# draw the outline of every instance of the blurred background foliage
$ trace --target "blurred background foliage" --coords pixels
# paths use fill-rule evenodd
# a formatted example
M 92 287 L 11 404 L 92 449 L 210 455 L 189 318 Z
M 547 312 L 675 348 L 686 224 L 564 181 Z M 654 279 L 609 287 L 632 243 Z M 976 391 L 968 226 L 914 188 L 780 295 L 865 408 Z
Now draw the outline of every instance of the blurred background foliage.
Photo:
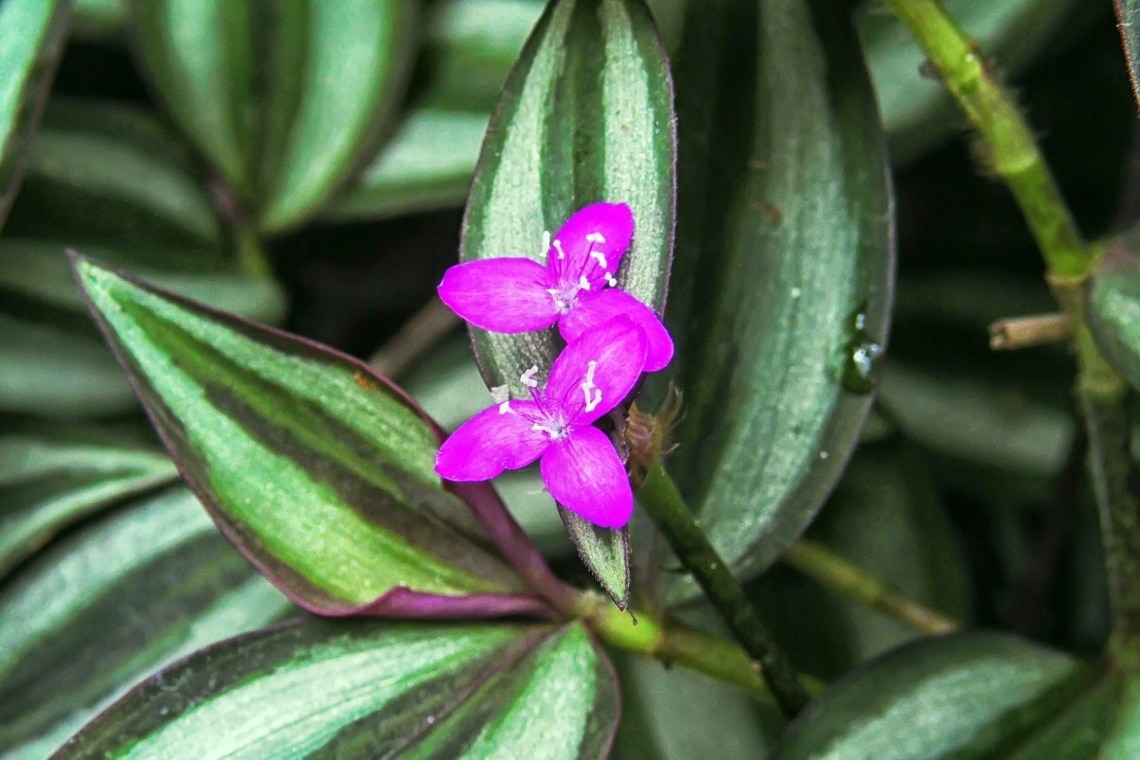
M 89 545 L 92 530 L 114 531 L 116 516 L 141 508 L 173 480 L 126 383 L 90 324 L 59 251 L 70 245 L 213 305 L 271 323 L 361 357 L 371 356 L 430 301 L 444 268 L 455 262 L 463 202 L 488 116 L 504 77 L 543 6 L 536 0 L 434 0 L 424 3 L 407 88 L 392 87 L 391 114 L 324 201 L 272 234 L 258 235 L 156 98 L 132 39 L 124 0 L 79 0 L 0 241 L 0 580 L 0 621 L 36 583 L 49 583 L 53 558 Z M 1099 652 L 1108 630 L 1106 591 L 1095 517 L 1083 468 L 1086 443 L 1074 412 L 1072 362 L 1060 346 L 996 353 L 987 346 L 987 326 L 996 319 L 1052 309 L 1036 247 L 1007 191 L 986 175 L 956 108 L 934 80 L 914 89 L 908 77 L 923 59 L 902 28 L 872 0 L 854 4 L 889 137 L 897 208 L 898 278 L 891 343 L 875 411 L 860 449 L 808 535 L 945 615 L 970 625 L 1001 628 L 1077 653 Z M 1083 232 L 1091 239 L 1130 227 L 1140 215 L 1140 156 L 1136 110 L 1110 5 L 1061 0 L 947 0 L 946 7 L 987 50 L 1017 92 Z M 779 564 L 750 586 L 802 668 L 827 680 L 917 635 Z M 699 704 L 726 704 L 703 680 L 682 688 L 651 663 L 622 662 L 629 717 L 622 735 L 669 758 L 695 756 L 667 718 Z M 466 337 L 456 330 L 399 379 L 448 428 L 484 406 Z M 537 479 L 524 472 L 502 480 L 505 499 L 563 574 L 589 584 Z M 724 757 L 749 756 L 771 736 L 750 723 L 754 707 L 745 703 L 708 717 L 710 723 L 743 725 L 739 750 L 724 746 Z M 126 682 L 186 649 L 158 645 L 92 691 L 85 711 Z M 260 614 L 236 625 L 253 626 L 283 615 L 283 603 L 258 586 Z M 653 5 L 667 46 L 678 37 L 678 16 L 667 0 Z M 220 562 L 218 589 L 253 583 L 247 574 Z M 0 657 L 0 683 L 8 695 L 32 673 L 8 671 Z M 0 748 L 11 749 L 27 738 L 0 731 Z M 0 720 L 27 708 L 0 702 Z M 112 507 L 104 524 L 90 516 Z M 55 719 L 40 716 L 35 733 Z

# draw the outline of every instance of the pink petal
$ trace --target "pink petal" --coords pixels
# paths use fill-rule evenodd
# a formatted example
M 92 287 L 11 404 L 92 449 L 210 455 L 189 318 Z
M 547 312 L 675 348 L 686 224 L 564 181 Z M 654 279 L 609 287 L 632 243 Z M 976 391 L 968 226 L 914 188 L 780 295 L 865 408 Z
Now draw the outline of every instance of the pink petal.
M 435 470 L 442 478 L 453 481 L 483 481 L 497 476 L 507 469 L 521 468 L 536 460 L 550 444 L 550 438 L 545 432 L 533 430 L 533 424 L 546 419 L 533 401 L 513 401 L 509 402 L 509 411 L 504 413 L 501 406 L 494 406 L 479 413 L 464 423 L 444 441 L 436 457 Z
M 527 332 L 546 328 L 554 324 L 559 314 L 547 289 L 550 275 L 542 265 L 530 259 L 517 257 L 505 257 L 471 261 L 448 268 L 438 289 L 440 298 L 460 317 L 478 327 L 491 331 L 507 333 Z
M 618 315 L 605 323 L 583 333 L 577 340 L 570 342 L 552 365 L 546 389 L 545 404 L 548 410 L 570 423 L 588 424 L 604 415 L 622 401 L 636 383 L 644 368 L 647 341 L 643 330 L 626 315 Z
M 568 343 L 577 339 L 588 330 L 592 330 L 616 316 L 624 314 L 634 321 L 645 333 L 647 340 L 647 351 L 644 372 L 655 372 L 665 367 L 672 359 L 674 347 L 670 334 L 654 311 L 632 295 L 619 289 L 612 288 L 593 294 L 582 294 L 576 307 L 560 319 L 559 328 L 562 336 Z
M 614 446 L 608 437 L 597 428 L 587 426 L 574 429 L 568 438 L 551 446 L 542 458 L 540 467 L 542 478 L 551 494 L 558 503 L 594 524 L 608 528 L 623 528 L 630 518 L 633 510 L 633 497 L 628 475 Z
M 612 277 L 617 271 L 621 258 L 629 247 L 634 230 L 634 221 L 631 210 L 626 204 L 596 203 L 576 211 L 553 237 L 551 247 L 548 251 L 548 267 L 557 282 L 564 287 L 577 285 L 584 276 L 591 291 L 596 292 L 607 286 L 607 273 Z

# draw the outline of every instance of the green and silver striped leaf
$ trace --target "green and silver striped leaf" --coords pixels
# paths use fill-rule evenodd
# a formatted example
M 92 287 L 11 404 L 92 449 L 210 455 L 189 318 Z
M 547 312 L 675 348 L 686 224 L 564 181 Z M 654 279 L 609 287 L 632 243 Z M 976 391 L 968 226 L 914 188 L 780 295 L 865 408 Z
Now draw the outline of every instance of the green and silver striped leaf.
M 299 611 L 225 542 L 194 497 L 183 487 L 175 487 L 118 511 L 61 540 L 23 567 L 0 590 L 0 757 L 42 759 L 141 678 L 170 663 L 216 641 L 274 622 Z
M 275 233 L 293 227 L 315 214 L 369 155 L 374 139 L 389 129 L 408 74 L 415 47 L 416 4 L 408 0 L 302 0 L 286 3 L 265 3 L 258 0 L 138 0 L 133 4 L 135 37 L 141 57 L 173 119 L 255 214 L 263 231 Z
M 684 393 L 684 413 L 675 432 L 679 449 L 666 462 L 685 498 L 721 554 L 738 572 L 753 574 L 767 566 L 809 524 L 852 452 L 871 404 L 886 333 L 894 277 L 893 202 L 882 136 L 872 89 L 843 3 L 833 0 L 724 0 L 690 6 L 674 65 L 679 127 L 677 247 L 670 309 L 665 318 L 677 343 L 677 378 Z M 688 576 L 669 574 L 663 581 L 672 602 L 691 597 L 699 592 Z
M 65 42 L 71 7 L 71 0 L 5 0 L 0 6 L 0 228 L 18 187 L 25 153 L 37 124 Z
M 434 468 L 439 432 L 398 390 L 357 361 L 320 346 L 227 315 L 152 288 L 78 257 L 74 267 L 96 318 L 128 373 L 181 472 L 233 543 L 303 607 L 326 614 L 470 615 L 533 611 L 542 607 L 490 544 L 471 508 L 443 488 Z M 513 525 L 497 501 L 497 510 L 484 525 Z
M 577 209 L 597 201 L 624 202 L 632 208 L 636 226 L 633 242 L 616 277 L 621 287 L 661 312 L 666 298 L 673 239 L 675 141 L 671 81 L 665 54 L 651 16 L 641 0 L 559 0 L 548 5 L 511 73 L 492 117 L 477 169 L 463 227 L 462 261 L 508 256 L 542 257 L 543 231 L 556 231 Z M 515 335 L 495 334 L 472 328 L 474 349 L 487 386 L 510 385 L 513 395 L 527 396 L 518 376 L 529 366 L 549 367 L 561 346 L 555 330 Z M 628 536 L 620 532 L 596 537 L 597 529 L 563 510 L 562 514 L 583 559 L 620 606 L 626 605 L 630 579 Z
M 55 756 L 58 760 L 107 757 L 298 758 L 325 756 L 344 758 L 525 758 L 548 760 L 604 757 L 608 749 L 618 718 L 617 684 L 605 656 L 597 649 L 583 627 L 452 625 L 313 621 L 250 634 L 209 648 L 145 682 L 82 731 Z
M 43 423 L 30 424 L 6 422 L 0 437 L 0 579 L 7 575 L 13 567 L 38 550 L 63 528 L 99 510 L 159 485 L 173 481 L 177 475 L 172 462 L 164 454 L 130 440 L 95 429 L 56 426 Z
M 1014 750 L 1034 734 L 1055 724 L 1076 704 L 1095 676 L 1094 669 L 1069 656 L 1007 636 L 989 633 L 969 633 L 923 639 L 896 650 L 851 673 L 829 689 L 793 724 L 773 758 L 777 760 L 838 760 L 848 758 L 1014 758 Z M 1051 752 L 1043 757 L 1070 758 L 1073 754 Z

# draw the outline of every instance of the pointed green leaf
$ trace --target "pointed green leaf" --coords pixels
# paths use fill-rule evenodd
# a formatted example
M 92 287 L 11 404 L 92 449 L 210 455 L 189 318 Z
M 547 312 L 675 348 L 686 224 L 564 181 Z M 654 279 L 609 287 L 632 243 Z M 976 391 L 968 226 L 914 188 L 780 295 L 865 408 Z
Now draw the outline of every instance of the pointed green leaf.
M 94 429 L 37 424 L 8 424 L 0 437 L 0 579 L 17 564 L 36 551 L 63 528 L 107 506 L 176 478 L 174 466 L 164 454 L 129 440 Z
M 139 0 L 135 6 L 135 30 L 140 53 L 174 119 L 242 198 L 254 208 L 263 229 L 272 233 L 294 226 L 316 213 L 367 155 L 376 136 L 387 130 L 405 82 L 414 45 L 415 6 L 410 0 L 314 0 L 268 5 L 252 0 Z
M 19 183 L 25 152 L 40 116 L 65 41 L 71 6 L 70 0 L 6 0 L 0 7 L 0 228 L 3 223 Z
M 65 242 L 7 238 L 0 240 L 0 367 L 0 409 L 68 416 L 101 414 L 131 408 L 136 402 L 127 381 L 90 320 L 64 254 Z M 268 278 L 241 273 L 233 262 L 201 253 L 181 254 L 165 249 L 111 250 L 92 246 L 85 249 L 114 264 L 133 267 L 155 281 L 181 293 L 253 318 L 271 322 L 281 320 L 285 309 L 284 296 L 278 285 Z
M 1140 2 L 1136 0 L 1114 0 L 1115 7 L 1124 51 L 1127 60 L 1134 93 L 1139 104 L 1140 102 Z
M 368 370 L 367 365 L 319 346 L 227 315 L 143 285 L 82 258 L 74 266 L 96 317 L 128 373 L 179 468 L 231 541 L 302 606 L 327 614 L 388 613 L 449 615 L 534 610 L 537 602 L 492 549 L 470 509 L 444 489 L 433 467 L 438 444 L 437 431 L 394 387 Z
M 871 402 L 877 356 L 882 352 L 893 277 L 892 201 L 881 136 L 871 88 L 847 17 L 829 2 L 727 0 L 690 8 L 676 60 L 679 143 L 677 247 L 668 322 L 678 343 L 679 382 L 686 410 L 674 436 L 680 447 L 667 463 L 685 497 L 724 558 L 739 571 L 752 574 L 767 565 L 812 519 L 854 447 Z M 686 576 L 669 576 L 674 600 L 697 592 Z
M 137 110 L 107 103 L 65 101 L 49 107 L 28 159 L 24 180 L 5 229 L 5 235 L 66 241 L 70 245 L 103 245 L 120 249 L 155 248 L 217 252 L 223 248 L 223 230 L 211 201 L 185 153 L 178 146 L 173 136 L 150 116 Z
M 391 139 L 371 163 L 331 204 L 324 215 L 336 221 L 381 219 L 400 214 L 462 205 L 467 195 L 488 121 L 487 114 L 419 107 L 411 111 Z
M 19 570 L 0 590 L 0 756 L 41 759 L 65 741 L 71 734 L 126 691 L 132 682 L 208 644 L 269 623 L 297 610 L 221 538 L 195 498 L 182 486 L 135 503 L 61 540 Z
M 773 760 L 873 757 L 895 758 L 1009 757 L 1000 749 L 1035 726 L 1047 725 L 1070 703 L 1075 693 L 1090 681 L 1091 670 L 1070 657 L 1003 635 L 976 633 L 925 639 L 897 650 L 850 674 L 820 697 L 791 727 Z
M 556 231 L 576 209 L 597 201 L 626 202 L 633 210 L 637 232 L 616 278 L 622 287 L 660 311 L 664 304 L 672 244 L 674 144 L 671 83 L 664 54 L 648 11 L 639 0 L 560 0 L 548 6 L 509 77 L 489 126 L 464 223 L 461 256 L 463 260 L 512 256 L 542 257 L 543 231 Z M 473 330 L 475 348 L 488 386 L 509 384 L 515 393 L 526 395 L 518 375 L 532 364 L 549 367 L 559 348 L 554 331 L 520 335 L 502 335 Z
M 628 528 L 617 530 L 599 527 L 560 506 L 558 512 L 582 561 L 618 608 L 624 611 L 629 606 L 632 577 L 630 540 Z
M 1088 324 L 1103 354 L 1134 388 L 1140 388 L 1140 257 L 1130 252 L 1134 250 L 1132 241 L 1124 240 L 1104 255 L 1093 278 L 1086 301 Z
M 205 746 L 220 756 L 298 758 L 314 756 L 432 758 L 524 757 L 562 759 L 602 757 L 607 751 L 617 719 L 616 683 L 605 659 L 578 624 L 563 628 L 474 625 L 347 624 L 321 621 L 254 633 L 211 647 L 142 684 L 70 741 L 57 758 L 193 756 Z
M 861 3 L 855 16 L 889 141 L 891 160 L 898 165 L 914 160 L 930 148 L 959 132 L 966 123 L 957 104 L 937 78 L 925 75 L 923 66 L 926 56 L 913 35 L 895 15 L 872 3 Z M 1087 3 L 1078 0 L 942 0 L 946 11 L 980 47 L 984 54 L 1004 77 L 1013 78 L 1020 74 L 1042 55 L 1050 52 L 1057 37 L 1063 35 L 1078 13 L 1087 13 Z

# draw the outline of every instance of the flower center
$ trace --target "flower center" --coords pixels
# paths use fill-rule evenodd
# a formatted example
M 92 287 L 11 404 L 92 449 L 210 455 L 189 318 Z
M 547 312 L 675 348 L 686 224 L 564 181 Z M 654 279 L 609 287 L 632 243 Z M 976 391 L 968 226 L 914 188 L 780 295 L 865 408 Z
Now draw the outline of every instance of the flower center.
M 532 430 L 544 433 L 548 436 L 551 441 L 556 442 L 566 439 L 570 433 L 570 425 L 560 416 L 553 416 L 547 415 L 543 423 L 536 422 L 532 426 Z

